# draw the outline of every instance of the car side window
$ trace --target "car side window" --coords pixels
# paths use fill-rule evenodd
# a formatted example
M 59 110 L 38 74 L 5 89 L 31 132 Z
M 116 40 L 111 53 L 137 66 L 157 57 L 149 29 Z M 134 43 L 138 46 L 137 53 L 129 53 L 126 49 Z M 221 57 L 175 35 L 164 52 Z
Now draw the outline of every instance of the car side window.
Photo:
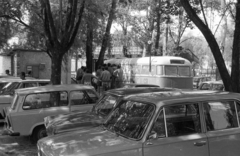
M 90 101 L 88 102 L 92 103 L 96 103 L 98 99 L 98 97 L 97 96 L 93 90 L 86 90 L 86 92 L 88 96 L 90 99 Z
M 159 137 L 166 137 L 179 136 L 192 134 L 201 132 L 201 128 L 199 110 L 199 105 L 197 104 L 181 104 L 183 105 L 179 105 L 164 107 L 162 112 L 159 115 L 155 123 L 154 122 L 153 130 L 157 133 Z M 164 117 L 166 122 L 165 124 L 164 122 Z M 167 130 L 165 133 L 165 129 Z
M 212 102 L 207 102 L 203 103 L 204 113 L 206 126 L 208 131 L 211 131 L 220 130 L 238 127 L 239 123 L 238 125 L 239 119 L 238 119 L 236 110 L 235 103 L 234 101 L 210 101 Z
M 39 84 L 38 82 L 39 86 L 45 86 L 51 83 L 49 82 L 39 82 Z
M 37 87 L 37 83 L 23 83 L 23 88 Z
M 23 110 L 28 110 L 37 109 L 53 107 L 66 106 L 68 105 L 68 97 L 67 92 L 49 92 L 47 93 L 41 93 L 31 94 L 27 95 L 23 104 Z
M 204 83 L 203 85 L 202 83 L 201 90 L 209 90 L 210 86 L 211 85 L 207 83 Z
M 86 92 L 82 91 L 72 91 L 70 94 L 71 99 L 70 103 L 72 104 L 70 105 L 82 105 L 87 104 L 94 103 L 92 99 L 91 101 L 91 99 L 87 94 Z

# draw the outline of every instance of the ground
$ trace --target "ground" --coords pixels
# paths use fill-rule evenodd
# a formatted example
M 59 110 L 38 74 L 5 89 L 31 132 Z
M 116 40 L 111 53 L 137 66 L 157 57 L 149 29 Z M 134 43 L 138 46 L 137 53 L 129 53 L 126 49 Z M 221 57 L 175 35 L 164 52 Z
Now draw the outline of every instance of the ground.
M 16 136 L 14 137 L 6 135 L 3 126 L 4 125 L 0 123 L 0 156 L 37 156 L 37 148 L 35 144 L 32 144 L 29 137 Z

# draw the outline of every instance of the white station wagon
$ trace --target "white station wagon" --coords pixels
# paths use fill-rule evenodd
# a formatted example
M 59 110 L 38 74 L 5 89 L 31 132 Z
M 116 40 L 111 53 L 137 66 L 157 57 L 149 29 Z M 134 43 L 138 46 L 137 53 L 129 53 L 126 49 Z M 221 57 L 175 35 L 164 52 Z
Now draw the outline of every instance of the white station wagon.
M 15 91 L 14 99 L 13 99 L 11 107 L 8 108 L 4 111 L 6 115 L 5 121 L 6 123 L 6 128 L 10 136 L 31 136 L 34 142 L 45 136 L 46 132 L 44 124 L 44 117 L 48 116 L 53 115 L 63 114 L 78 110 L 85 111 L 91 109 L 98 99 L 98 95 L 92 86 L 89 86 L 76 84 L 74 85 L 53 85 L 23 89 L 19 89 Z
M 41 86 L 49 85 L 50 81 L 49 79 L 30 79 L 24 80 L 16 78 L 15 79 L 11 79 L 7 80 L 9 82 L 1 89 L 0 94 L 0 122 L 4 122 L 5 113 L 4 115 L 3 111 L 3 108 L 8 107 L 9 107 L 12 101 L 14 92 L 16 89 L 27 88 Z M 3 81 L 3 79 L 0 80 Z

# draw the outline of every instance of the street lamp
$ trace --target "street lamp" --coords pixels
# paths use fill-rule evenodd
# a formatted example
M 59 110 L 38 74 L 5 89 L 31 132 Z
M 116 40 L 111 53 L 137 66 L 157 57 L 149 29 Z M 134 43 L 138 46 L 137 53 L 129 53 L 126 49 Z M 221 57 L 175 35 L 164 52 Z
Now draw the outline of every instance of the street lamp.
M 151 72 L 151 50 L 149 52 L 150 57 L 149 55 L 149 72 Z M 148 41 L 149 47 L 152 43 L 152 40 L 150 40 Z M 148 48 L 150 49 L 152 48 Z

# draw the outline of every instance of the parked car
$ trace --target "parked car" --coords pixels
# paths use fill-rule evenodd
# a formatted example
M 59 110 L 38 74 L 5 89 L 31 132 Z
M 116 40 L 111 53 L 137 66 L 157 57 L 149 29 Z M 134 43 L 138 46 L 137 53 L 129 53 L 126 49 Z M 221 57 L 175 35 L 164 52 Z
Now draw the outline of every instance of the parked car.
M 98 95 L 92 86 L 81 85 L 51 85 L 26 89 L 22 89 L 16 90 L 13 101 L 11 107 L 6 110 L 6 128 L 10 136 L 32 136 L 33 140 L 35 141 L 45 136 L 46 134 L 44 123 L 44 117 L 57 114 L 68 113 L 72 111 L 80 110 L 85 111 L 91 109 L 98 99 Z
M 201 90 L 213 90 L 224 91 L 225 90 L 224 85 L 222 81 L 205 81 L 207 82 L 202 82 L 199 87 L 198 89 Z
M 194 77 L 193 80 L 193 88 L 196 89 L 198 88 L 201 83 L 207 81 L 211 81 L 211 77 L 204 77 L 198 76 L 200 77 Z
M 95 127 L 101 125 L 105 120 L 108 115 L 117 105 L 123 98 L 129 95 L 133 95 L 141 93 L 158 92 L 167 92 L 179 90 L 180 89 L 168 88 L 128 88 L 130 89 L 123 88 L 119 88 L 117 89 L 109 90 L 103 93 L 103 94 L 99 100 L 94 106 L 91 111 L 85 112 L 79 112 L 67 114 L 62 114 L 55 116 L 49 116 L 44 119 L 44 123 L 47 131 L 47 135 L 53 135 L 65 132 L 67 132 L 75 130 L 79 130 L 85 128 Z
M 0 78 L 0 93 L 2 89 L 2 88 L 9 83 L 12 82 L 16 81 L 17 78 Z M 18 79 L 20 80 L 19 77 Z
M 125 88 L 130 88 L 143 87 L 160 87 L 160 86 L 152 84 L 144 84 L 132 83 L 128 83 L 130 84 L 126 84 L 122 87 Z
M 112 155 L 121 156 L 131 155 L 138 156 L 158 156 L 158 154 L 172 156 L 227 156 L 238 156 L 240 152 L 239 143 L 240 145 L 240 129 L 239 125 L 240 111 L 240 94 L 236 93 L 209 91 L 178 91 L 180 92 L 162 93 L 155 93 L 140 95 L 136 95 L 125 98 L 110 114 L 103 125 L 96 128 L 81 130 L 48 137 L 42 139 L 38 141 L 38 155 L 43 156 L 60 156 L 58 155 L 71 156 L 83 155 L 90 156 L 114 156 Z
M 0 122 L 3 122 L 4 120 L 3 108 L 6 107 L 10 106 L 11 102 L 12 101 L 14 92 L 16 89 L 25 88 L 40 86 L 44 86 L 49 84 L 50 82 L 50 80 L 48 79 L 30 79 L 26 80 L 18 79 L 12 79 L 11 82 L 9 78 L 9 82 L 4 86 L 0 92 Z

